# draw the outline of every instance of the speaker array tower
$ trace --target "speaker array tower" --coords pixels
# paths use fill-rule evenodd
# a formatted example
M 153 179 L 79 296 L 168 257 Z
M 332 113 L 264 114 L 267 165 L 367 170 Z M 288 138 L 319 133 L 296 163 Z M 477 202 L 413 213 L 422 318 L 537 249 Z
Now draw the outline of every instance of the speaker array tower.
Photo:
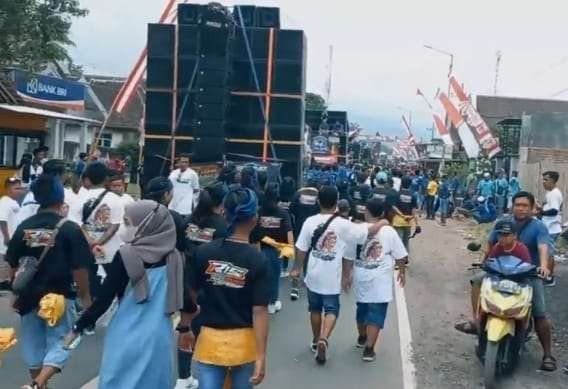
M 215 163 L 225 159 L 241 162 L 251 161 L 276 160 L 283 163 L 283 174 L 300 178 L 304 148 L 306 49 L 306 40 L 303 31 L 280 29 L 280 14 L 278 8 L 246 6 L 235 7 L 232 15 L 227 13 L 227 9 L 213 5 L 180 4 L 178 8 L 178 25 L 150 24 L 148 30 L 148 61 L 145 130 L 145 176 L 149 178 L 165 172 L 160 168 L 175 155 L 186 153 L 192 154 L 192 163 Z

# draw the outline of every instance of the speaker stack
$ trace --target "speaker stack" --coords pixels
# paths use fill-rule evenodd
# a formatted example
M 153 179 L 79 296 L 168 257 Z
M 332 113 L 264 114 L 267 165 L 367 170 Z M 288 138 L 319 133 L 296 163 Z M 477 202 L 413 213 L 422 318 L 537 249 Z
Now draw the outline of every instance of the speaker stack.
M 303 31 L 280 30 L 280 12 L 278 8 L 243 6 L 236 7 L 232 16 L 219 11 L 220 6 L 191 4 L 179 4 L 178 9 L 178 25 L 150 24 L 148 28 L 148 60 L 145 129 L 145 154 L 144 173 L 147 178 L 164 173 L 159 170 L 175 154 L 190 153 L 192 163 L 215 163 L 225 159 L 239 162 L 260 161 L 265 157 L 268 161 L 275 160 L 283 162 L 283 174 L 299 178 L 304 148 L 306 49 L 306 40 Z
M 238 28 L 233 53 L 233 71 L 231 83 L 231 101 L 228 132 L 227 159 L 247 160 L 237 154 L 263 156 L 283 162 L 282 175 L 289 175 L 297 179 L 300 177 L 304 152 L 306 56 L 306 39 L 303 31 L 280 29 L 279 10 L 275 8 L 240 6 L 245 29 Z M 240 16 L 236 6 L 234 13 L 236 21 L 240 24 Z

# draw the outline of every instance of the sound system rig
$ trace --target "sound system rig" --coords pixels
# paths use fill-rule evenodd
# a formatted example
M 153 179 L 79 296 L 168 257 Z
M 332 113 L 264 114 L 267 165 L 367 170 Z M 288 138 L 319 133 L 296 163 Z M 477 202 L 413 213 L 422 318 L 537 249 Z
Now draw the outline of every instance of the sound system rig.
M 148 53 L 145 125 L 144 172 L 145 180 L 168 172 L 172 156 L 186 153 L 191 155 L 191 162 L 195 164 L 216 163 L 227 160 L 239 163 L 262 161 L 264 155 L 268 161 L 282 162 L 282 173 L 300 179 L 304 149 L 306 54 L 306 39 L 303 31 L 280 29 L 280 12 L 278 8 L 248 6 L 235 6 L 233 13 L 218 4 L 212 3 L 208 5 L 178 4 L 178 25 L 150 24 L 148 28 Z
M 344 163 L 348 162 L 349 146 L 349 125 L 347 112 L 343 111 L 330 111 L 308 110 L 306 113 L 306 124 L 310 130 L 310 137 L 321 135 L 326 136 L 332 146 L 337 145 L 335 150 L 340 163 Z

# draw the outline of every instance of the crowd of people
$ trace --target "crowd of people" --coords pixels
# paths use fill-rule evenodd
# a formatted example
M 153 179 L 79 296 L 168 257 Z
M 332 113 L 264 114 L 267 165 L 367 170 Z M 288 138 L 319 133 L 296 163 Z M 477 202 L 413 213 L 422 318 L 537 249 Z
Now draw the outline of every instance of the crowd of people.
M 71 188 L 64 161 L 43 159 L 24 179 L 17 177 L 6 180 L 6 195 L 0 199 L 0 259 L 3 289 L 13 288 L 15 309 L 21 317 L 21 349 L 32 380 L 25 388 L 46 388 L 50 378 L 61 371 L 84 335 L 93 334 L 105 316 L 111 316 L 106 332 L 99 381 L 99 388 L 191 388 L 220 389 L 226 386 L 240 389 L 261 383 L 265 377 L 269 317 L 284 309 L 281 286 L 289 276 L 291 284 L 290 301 L 306 296 L 311 327 L 309 345 L 318 364 L 325 365 L 335 325 L 340 312 L 342 292 L 353 289 L 358 308 L 352 322 L 363 362 L 376 360 L 375 349 L 392 300 L 395 275 L 401 287 L 405 286 L 411 238 L 421 231 L 420 218 L 433 219 L 439 214 L 441 226 L 473 197 L 479 205 L 495 207 L 497 215 L 512 207 L 511 221 L 517 227 L 530 219 L 529 228 L 515 230 L 545 279 L 552 279 L 554 241 L 561 232 L 562 193 L 555 187 L 559 173 L 547 172 L 544 177 L 548 197 L 538 209 L 542 222 L 523 213 L 535 203 L 533 196 L 521 191 L 515 174 L 509 181 L 499 173 L 494 181 L 488 174 L 461 182 L 457 177 L 379 167 L 309 171 L 300 189 L 294 179 L 257 166 L 225 166 L 214 183 L 202 188 L 188 156 L 180 155 L 169 177 L 155 177 L 144 184 L 140 200 L 127 195 L 124 174 L 99 161 L 86 162 L 72 173 L 80 173 L 80 188 Z M 550 349 L 550 322 L 546 319 L 541 285 L 535 285 L 536 327 L 545 352 L 543 367 L 550 371 L 556 364 Z M 178 381 L 172 383 L 173 350 L 177 349 Z M 502 229 L 489 237 L 493 248 Z M 475 319 L 460 328 L 471 333 Z

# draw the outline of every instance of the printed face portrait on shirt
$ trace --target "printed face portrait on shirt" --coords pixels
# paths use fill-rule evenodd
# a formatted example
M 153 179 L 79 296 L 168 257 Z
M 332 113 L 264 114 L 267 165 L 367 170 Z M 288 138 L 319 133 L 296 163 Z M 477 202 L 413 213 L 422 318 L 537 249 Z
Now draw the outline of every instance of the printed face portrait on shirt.
M 333 231 L 327 231 L 320 239 L 317 245 L 317 250 L 315 250 L 313 254 L 315 257 L 325 261 L 331 261 L 335 259 L 337 239 L 337 234 Z

